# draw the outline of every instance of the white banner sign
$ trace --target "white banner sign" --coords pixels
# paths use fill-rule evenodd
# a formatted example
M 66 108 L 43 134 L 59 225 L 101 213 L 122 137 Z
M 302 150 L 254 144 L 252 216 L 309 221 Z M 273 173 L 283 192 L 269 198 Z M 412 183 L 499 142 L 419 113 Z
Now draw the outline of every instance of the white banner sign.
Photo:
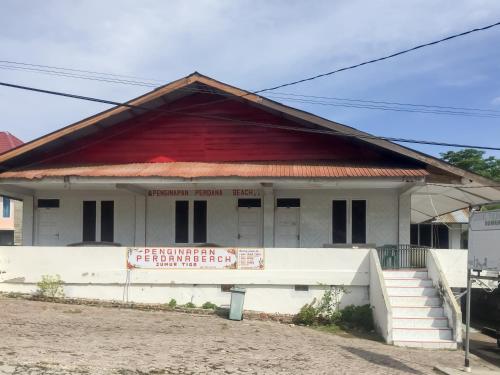
M 127 255 L 127 268 L 132 269 L 136 268 L 139 269 L 240 269 L 255 270 L 264 269 L 264 249 L 260 248 L 205 248 L 171 247 L 148 247 L 144 248 L 128 248 Z

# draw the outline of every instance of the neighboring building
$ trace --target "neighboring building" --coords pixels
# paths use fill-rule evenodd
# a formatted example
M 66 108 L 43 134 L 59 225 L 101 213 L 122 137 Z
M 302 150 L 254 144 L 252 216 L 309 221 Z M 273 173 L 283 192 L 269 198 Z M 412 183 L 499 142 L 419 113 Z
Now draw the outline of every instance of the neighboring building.
M 65 294 L 69 297 L 80 297 L 166 303 L 171 297 L 180 302 L 228 304 L 230 284 L 246 287 L 245 308 L 269 312 L 294 313 L 332 286 L 344 285 L 349 292 L 342 296 L 341 304 L 371 304 L 379 331 L 387 341 L 409 346 L 431 339 L 430 346 L 454 348 L 461 339 L 461 314 L 449 287 L 465 287 L 467 251 L 410 249 L 411 226 L 468 206 L 500 199 L 500 192 L 491 181 L 424 154 L 194 73 L 128 102 L 128 106 L 116 107 L 51 133 L 0 156 L 0 193 L 23 200 L 23 246 L 15 248 L 0 247 L 0 291 L 32 292 L 43 274 L 59 274 L 66 283 Z M 428 268 L 395 276 L 381 268 Z M 408 284 L 415 285 L 421 299 L 409 298 L 405 293 Z M 418 329 L 403 328 L 397 324 L 422 327 L 430 329 L 425 339 Z M 415 312 L 431 317 L 423 323 Z M 122 247 L 95 247 L 104 244 Z M 377 252 L 374 248 L 388 244 Z
M 411 244 L 443 249 L 468 249 L 468 233 L 469 209 L 464 208 L 450 213 L 438 216 L 429 222 L 417 224 L 411 224 Z
M 21 224 L 22 222 L 22 203 L 19 201 L 13 200 L 6 196 L 0 197 L 0 245 L 8 245 L 21 244 L 22 232 Z M 0 132 L 0 155 L 24 143 L 13 135 L 8 132 Z

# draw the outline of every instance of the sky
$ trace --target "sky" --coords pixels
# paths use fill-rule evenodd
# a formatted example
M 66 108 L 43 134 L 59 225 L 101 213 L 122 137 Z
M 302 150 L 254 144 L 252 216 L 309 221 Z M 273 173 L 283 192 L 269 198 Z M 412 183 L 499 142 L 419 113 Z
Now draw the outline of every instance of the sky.
M 1 0 L 0 5 L 0 60 L 47 65 L 151 78 L 167 83 L 196 71 L 243 89 L 256 90 L 318 74 L 388 54 L 453 34 L 500 21 L 500 0 L 367 0 L 305 1 L 242 0 L 156 1 L 98 0 L 72 1 Z M 500 110 L 500 26 L 392 59 L 279 90 L 295 94 Z M 387 111 L 293 102 L 284 103 L 376 135 L 496 147 L 500 147 L 500 117 L 490 118 Z M 24 141 L 29 141 L 101 111 L 110 106 L 0 87 L 1 130 L 9 131 Z M 4 69 L 6 63 L 0 63 L 0 81 L 123 102 L 149 91 L 146 87 L 92 81 Z M 409 147 L 436 156 L 452 148 L 404 144 Z M 493 151 L 486 154 L 500 157 L 500 152 Z

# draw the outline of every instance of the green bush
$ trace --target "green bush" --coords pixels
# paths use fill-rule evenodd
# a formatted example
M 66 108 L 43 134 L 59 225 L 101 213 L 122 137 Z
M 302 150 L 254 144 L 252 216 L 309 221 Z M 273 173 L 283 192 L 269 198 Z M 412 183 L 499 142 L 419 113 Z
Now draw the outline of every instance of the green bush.
M 318 317 L 318 313 L 316 308 L 315 307 L 316 300 L 314 299 L 312 303 L 304 305 L 300 310 L 298 314 L 294 316 L 293 321 L 295 324 L 304 325 L 312 325 L 316 323 L 317 323 Z
M 208 301 L 209 302 L 205 302 L 202 306 L 203 309 L 210 309 L 215 310 L 217 307 L 218 306 L 213 303 Z
M 196 305 L 194 303 L 190 302 L 189 302 L 185 304 L 184 303 L 183 307 L 188 308 L 196 308 Z
M 372 309 L 370 305 L 366 305 L 358 306 L 350 305 L 342 310 L 342 323 L 351 328 L 358 328 L 362 329 L 366 331 L 372 331 L 374 328 L 373 320 Z
M 301 309 L 298 314 L 294 316 L 293 321 L 295 324 L 311 326 L 311 325 L 328 326 L 332 327 L 337 326 L 354 329 L 360 329 L 366 331 L 372 331 L 374 328 L 373 323 L 372 310 L 370 305 L 356 306 L 350 305 L 341 310 L 340 307 L 340 297 L 347 292 L 343 286 L 335 286 L 324 292 L 322 298 L 318 301 L 315 299 L 309 304 L 304 305 Z
M 173 309 L 174 308 L 177 306 L 177 302 L 176 300 L 172 298 L 168 303 L 168 305 L 167 303 L 168 307 Z
M 47 275 L 43 275 L 41 281 L 37 283 L 38 288 L 37 292 L 40 296 L 53 299 L 56 298 L 60 298 L 64 297 L 64 293 L 63 286 L 64 283 L 61 279 L 59 275 L 53 275 L 55 276 Z

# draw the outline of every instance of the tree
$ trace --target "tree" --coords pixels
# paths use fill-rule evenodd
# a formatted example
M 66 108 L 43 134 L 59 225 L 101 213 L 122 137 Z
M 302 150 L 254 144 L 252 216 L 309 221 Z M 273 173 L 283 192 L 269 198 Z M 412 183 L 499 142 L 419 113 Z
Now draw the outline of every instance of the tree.
M 447 162 L 458 167 L 462 168 L 493 180 L 500 181 L 500 160 L 493 156 L 484 157 L 485 152 L 474 149 L 465 149 L 458 151 L 450 151 L 440 154 L 442 159 Z

